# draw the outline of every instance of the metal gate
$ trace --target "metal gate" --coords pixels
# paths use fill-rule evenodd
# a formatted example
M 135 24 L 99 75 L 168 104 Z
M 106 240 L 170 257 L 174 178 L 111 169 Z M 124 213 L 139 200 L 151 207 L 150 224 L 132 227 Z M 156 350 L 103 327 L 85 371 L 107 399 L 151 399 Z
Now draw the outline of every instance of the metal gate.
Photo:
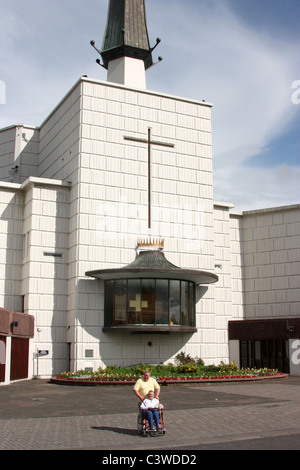
M 4 382 L 5 380 L 5 372 L 6 354 L 6 337 L 4 336 L 0 336 L 0 382 Z
M 28 378 L 28 367 L 29 345 L 29 339 L 17 338 L 13 337 L 11 347 L 11 367 L 10 380 L 16 380 Z

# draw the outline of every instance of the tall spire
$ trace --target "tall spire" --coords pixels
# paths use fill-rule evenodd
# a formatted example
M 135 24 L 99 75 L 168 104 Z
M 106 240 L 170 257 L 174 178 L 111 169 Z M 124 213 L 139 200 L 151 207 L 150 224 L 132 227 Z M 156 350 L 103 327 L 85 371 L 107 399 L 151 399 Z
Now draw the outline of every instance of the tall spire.
M 108 70 L 107 80 L 134 87 L 145 88 L 146 86 L 145 70 L 153 65 L 152 52 L 161 40 L 157 39 L 156 45 L 152 48 L 150 46 L 147 27 L 145 7 L 145 0 L 109 0 L 107 23 L 101 51 L 97 50 L 101 55 L 104 64 L 100 64 L 99 58 L 97 62 Z M 95 47 L 95 42 L 91 41 L 92 46 Z

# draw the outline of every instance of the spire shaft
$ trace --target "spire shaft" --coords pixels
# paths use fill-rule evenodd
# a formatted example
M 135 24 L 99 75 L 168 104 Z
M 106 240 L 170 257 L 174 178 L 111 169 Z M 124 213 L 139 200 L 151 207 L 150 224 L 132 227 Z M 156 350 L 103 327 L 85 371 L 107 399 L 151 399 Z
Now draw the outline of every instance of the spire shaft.
M 110 61 L 123 57 L 130 57 L 136 59 L 143 60 L 146 69 L 153 65 L 152 56 L 152 50 L 150 47 L 146 21 L 145 0 L 109 0 L 108 14 L 106 28 L 102 46 L 101 54 L 104 67 L 108 69 L 108 65 Z

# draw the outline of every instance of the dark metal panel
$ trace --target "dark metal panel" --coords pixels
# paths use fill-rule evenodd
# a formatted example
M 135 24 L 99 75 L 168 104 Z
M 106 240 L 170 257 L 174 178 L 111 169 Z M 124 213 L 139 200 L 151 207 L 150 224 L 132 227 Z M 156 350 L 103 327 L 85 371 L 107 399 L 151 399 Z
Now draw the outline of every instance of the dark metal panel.
M 280 319 L 272 319 L 252 320 L 230 321 L 228 322 L 229 340 L 251 340 L 274 339 L 281 339 L 300 338 L 300 318 L 282 318 Z
M 124 26 L 125 12 L 125 0 L 110 0 L 108 10 L 108 14 L 106 28 L 103 41 L 102 48 L 102 52 L 104 52 L 120 46 L 124 46 L 124 36 L 123 32 L 125 25 Z

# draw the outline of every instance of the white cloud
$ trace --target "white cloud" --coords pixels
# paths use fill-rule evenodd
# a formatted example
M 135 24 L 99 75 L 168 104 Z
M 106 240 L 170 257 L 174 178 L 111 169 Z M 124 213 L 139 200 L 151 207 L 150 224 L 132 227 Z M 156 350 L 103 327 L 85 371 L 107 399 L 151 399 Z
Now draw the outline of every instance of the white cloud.
M 296 46 L 262 34 L 258 34 L 240 22 L 224 4 L 216 1 L 214 10 L 204 7 L 201 16 L 206 20 L 199 23 L 199 17 L 191 17 L 191 9 L 187 13 L 183 6 L 177 4 L 178 10 L 175 14 L 177 23 L 172 20 L 174 31 L 172 36 L 167 39 L 176 49 L 176 59 L 174 51 L 172 72 L 177 82 L 174 86 L 180 94 L 214 102 L 214 148 L 216 156 L 236 147 L 255 145 L 266 145 L 266 141 L 284 128 L 294 112 L 291 105 L 291 84 L 298 69 L 295 60 L 298 51 Z M 180 31 L 175 40 L 175 32 Z
M 180 60 L 174 60 L 173 74 L 175 78 L 171 82 L 178 94 L 214 102 L 213 115 L 213 140 L 215 199 L 236 203 L 237 208 L 246 209 L 294 203 L 300 200 L 297 179 L 299 177 L 300 167 L 288 165 L 288 155 L 283 155 L 284 164 L 266 169 L 245 166 L 245 162 L 271 144 L 273 139 L 283 135 L 299 110 L 291 104 L 292 84 L 299 70 L 298 45 L 285 39 L 270 36 L 267 32 L 258 32 L 241 22 L 225 4 L 216 1 L 212 10 L 203 3 L 202 17 L 205 21 L 186 13 L 183 5 L 177 3 L 176 21 L 173 33 L 168 39 L 169 47 L 176 43 L 176 53 Z M 177 38 L 175 33 L 180 30 L 180 34 Z
M 147 3 L 148 27 L 152 45 L 158 35 L 163 40 L 154 53 L 154 59 L 159 55 L 164 56 L 164 61 L 149 71 L 147 79 L 148 88 L 172 94 L 213 102 L 214 106 L 212 111 L 215 194 L 216 199 L 234 202 L 238 208 L 252 208 L 293 203 L 297 200 L 295 178 L 299 176 L 299 166 L 289 166 L 287 155 L 283 156 L 283 165 L 264 169 L 244 165 L 252 156 L 259 154 L 263 148 L 271 145 L 274 138 L 284 134 L 288 126 L 299 112 L 300 107 L 292 103 L 292 83 L 300 78 L 299 44 L 289 38 L 273 37 L 267 27 L 257 30 L 238 18 L 230 8 L 230 0 L 197 1 L 189 0 L 152 0 Z M 0 43 L 4 45 L 0 51 L 0 78 L 6 85 L 6 105 L 1 105 L 0 128 L 18 122 L 39 125 L 82 74 L 105 80 L 106 72 L 95 64 L 96 54 L 89 44 L 90 39 L 96 39 L 97 46 L 101 46 L 106 19 L 108 1 L 90 0 L 86 8 L 86 0 L 74 2 L 70 0 L 43 0 L 43 9 L 38 8 L 42 0 L 14 0 L 1 0 Z M 278 191 L 282 186 L 282 181 L 286 182 L 284 190 Z
M 300 166 L 290 166 L 285 164 L 281 164 L 271 168 L 258 168 L 238 166 L 232 167 L 226 175 L 222 172 L 216 174 L 214 179 L 215 183 L 214 188 L 214 194 L 215 200 L 221 200 L 235 203 L 235 210 L 250 210 L 281 206 L 295 204 L 299 204 L 300 196 L 299 190 L 300 170 Z

